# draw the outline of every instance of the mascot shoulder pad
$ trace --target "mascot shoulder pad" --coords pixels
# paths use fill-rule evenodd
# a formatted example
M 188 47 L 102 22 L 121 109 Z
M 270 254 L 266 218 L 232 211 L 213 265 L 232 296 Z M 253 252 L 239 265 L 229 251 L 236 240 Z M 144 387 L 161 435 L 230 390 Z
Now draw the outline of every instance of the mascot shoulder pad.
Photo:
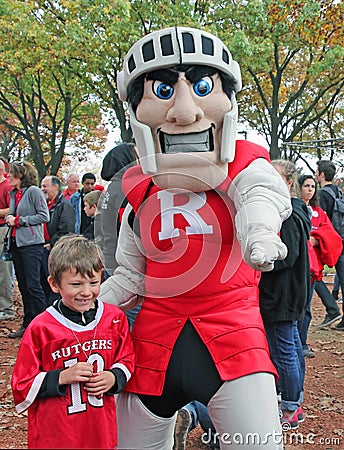
M 147 175 L 143 174 L 141 167 L 139 165 L 129 168 L 124 174 L 122 180 L 122 190 L 135 212 L 137 212 L 147 195 L 147 191 L 152 184 L 152 179 L 151 175 Z
M 233 162 L 229 163 L 228 176 L 232 180 L 243 170 L 247 167 L 255 160 L 258 158 L 263 158 L 270 161 L 270 157 L 268 152 L 265 148 L 261 146 L 245 140 L 236 140 L 236 148 L 235 157 Z

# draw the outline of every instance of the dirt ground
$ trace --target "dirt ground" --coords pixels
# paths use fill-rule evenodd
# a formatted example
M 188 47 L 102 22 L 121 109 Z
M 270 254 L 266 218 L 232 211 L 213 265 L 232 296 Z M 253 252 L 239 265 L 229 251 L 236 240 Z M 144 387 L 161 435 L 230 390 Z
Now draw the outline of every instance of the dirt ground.
M 305 420 L 296 432 L 289 432 L 284 434 L 285 450 L 344 450 L 344 332 L 335 330 L 333 328 L 317 329 L 315 325 L 321 322 L 326 311 L 319 299 L 315 294 L 312 307 L 313 313 L 313 320 L 310 329 L 309 340 L 310 346 L 315 353 L 315 358 L 306 360 L 307 368 L 305 384 L 305 401 L 303 407 L 305 415 Z M 20 297 L 16 288 L 15 295 L 16 321 L 0 322 L 0 449 L 27 449 L 27 415 L 17 415 L 14 408 L 10 385 L 11 372 L 14 364 L 20 341 L 7 339 L 8 332 L 20 328 L 22 311 Z M 202 431 L 199 427 L 190 433 L 187 446 L 187 450 L 206 449 L 209 448 L 201 442 Z

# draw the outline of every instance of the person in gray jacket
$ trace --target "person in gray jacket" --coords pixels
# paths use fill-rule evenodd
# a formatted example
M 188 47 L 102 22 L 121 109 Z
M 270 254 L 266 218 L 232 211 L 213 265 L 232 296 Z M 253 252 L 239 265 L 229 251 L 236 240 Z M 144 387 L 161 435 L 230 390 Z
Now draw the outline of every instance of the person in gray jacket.
M 104 257 L 105 267 L 106 272 L 105 277 L 111 276 L 118 265 L 115 256 L 120 225 L 121 218 L 127 201 L 122 190 L 122 177 L 125 171 L 130 167 L 137 164 L 137 156 L 134 145 L 130 143 L 122 143 L 109 151 L 104 158 L 101 173 L 101 177 L 106 181 L 110 181 L 105 193 L 101 198 L 100 209 L 101 213 L 100 217 L 102 237 L 102 249 Z
M 38 174 L 36 169 L 28 162 L 10 164 L 9 175 L 10 184 L 13 189 L 10 193 L 10 212 L 6 217 L 6 224 L 12 228 L 10 249 L 12 253 L 15 272 L 24 307 L 24 314 L 22 326 L 19 330 L 9 333 L 8 338 L 22 338 L 25 330 L 34 317 L 44 311 L 47 306 L 43 289 L 40 280 L 40 272 L 42 261 L 44 239 L 43 224 L 49 221 L 49 210 L 43 193 L 38 187 Z

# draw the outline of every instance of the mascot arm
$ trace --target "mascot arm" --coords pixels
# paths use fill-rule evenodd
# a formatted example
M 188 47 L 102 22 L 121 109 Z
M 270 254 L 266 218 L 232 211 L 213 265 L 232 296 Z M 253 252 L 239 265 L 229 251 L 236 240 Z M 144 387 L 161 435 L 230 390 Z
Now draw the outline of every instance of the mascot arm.
M 146 264 L 145 254 L 142 250 L 141 240 L 134 232 L 130 226 L 128 220 L 128 216 L 132 208 L 128 203 L 123 216 L 119 236 L 116 257 L 119 266 L 115 269 L 114 274 L 101 284 L 101 288 L 99 298 L 102 302 L 118 305 L 124 310 L 133 308 L 141 302 L 140 296 L 144 295 L 144 276 Z
M 235 219 L 237 234 L 242 250 L 243 258 L 246 263 L 256 270 L 265 271 L 272 271 L 275 259 L 285 259 L 288 250 L 278 236 L 282 223 L 291 213 L 292 209 L 289 191 L 284 181 L 271 164 L 263 158 L 258 158 L 236 176 L 230 186 L 228 193 L 235 205 L 237 212 Z

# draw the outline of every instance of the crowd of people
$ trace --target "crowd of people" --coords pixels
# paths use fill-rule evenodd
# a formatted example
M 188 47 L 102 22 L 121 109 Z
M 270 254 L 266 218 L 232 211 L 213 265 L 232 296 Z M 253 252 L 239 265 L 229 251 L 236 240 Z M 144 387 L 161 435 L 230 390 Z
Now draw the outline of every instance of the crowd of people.
M 66 188 L 62 191 L 62 180 L 56 176 L 47 176 L 42 179 L 39 191 L 37 172 L 29 162 L 6 164 L 6 160 L 0 160 L 0 230 L 2 238 L 8 228 L 12 229 L 11 236 L 14 273 L 11 261 L 1 261 L 0 320 L 12 320 L 15 315 L 13 307 L 13 276 L 15 272 L 25 311 L 21 329 L 9 333 L 9 338 L 21 338 L 32 319 L 61 298 L 60 287 L 52 288 L 49 279 L 48 259 L 52 249 L 62 236 L 74 234 L 76 230 L 76 216 L 82 205 L 85 216 L 91 219 L 90 223 L 82 228 L 84 237 L 97 243 L 104 253 L 105 278 L 111 276 L 118 264 L 115 257 L 120 224 L 127 201 L 121 187 L 122 176 L 126 169 L 137 164 L 137 154 L 133 144 L 121 144 L 110 151 L 103 160 L 102 180 L 110 182 L 105 191 L 92 189 L 96 179 L 92 173 L 83 174 L 81 189 L 78 175 L 72 174 L 66 178 Z M 333 227 L 330 219 L 331 203 L 326 195 L 323 204 L 330 214 L 320 207 L 318 180 L 323 179 L 336 188 L 332 183 L 335 167 L 331 161 L 321 161 L 316 175 L 300 175 L 297 180 L 298 171 L 291 162 L 281 160 L 272 162 L 290 189 L 294 213 L 299 219 L 293 219 L 293 215 L 282 224 L 281 236 L 288 248 L 288 258 L 275 263 L 274 271 L 263 273 L 259 287 L 261 310 L 272 359 L 279 373 L 279 383 L 277 389 L 281 397 L 282 420 L 287 421 L 294 430 L 303 419 L 302 405 L 305 368 L 303 356 L 312 358 L 316 355 L 309 349 L 307 339 L 311 318 L 311 302 L 315 289 L 327 310 L 324 321 L 316 326 L 323 328 L 341 320 L 334 329 L 343 329 L 343 321 L 338 304 L 338 288 L 334 287 L 331 293 L 322 279 L 324 266 L 335 267 L 342 254 L 342 239 Z M 209 445 L 219 449 L 214 426 L 203 403 L 192 401 L 179 410 L 175 432 L 174 449 L 185 448 L 188 433 L 200 423 L 208 438 Z M 307 267 L 305 249 L 309 255 L 309 270 L 310 286 L 300 289 L 299 279 L 304 277 L 301 272 Z M 35 230 L 35 241 L 19 234 L 27 230 L 25 223 L 29 224 L 31 230 Z M 128 315 L 132 326 L 137 313 L 129 310 Z M 70 199 L 75 193 L 79 203 L 72 204 Z
M 265 148 L 245 140 L 236 140 L 233 131 L 237 117 L 236 94 L 241 88 L 240 68 L 220 39 L 199 30 L 174 27 L 145 36 L 132 47 L 118 76 L 119 97 L 129 104 L 135 144 L 120 144 L 104 157 L 101 177 L 109 183 L 103 192 L 92 173 L 68 175 L 64 191 L 60 177 L 47 174 L 39 183 L 37 169 L 28 162 L 0 162 L 0 237 L 3 241 L 8 230 L 12 261 L 0 261 L 0 320 L 14 319 L 13 282 L 15 274 L 24 308 L 22 327 L 9 333 L 9 339 L 22 339 L 12 377 L 13 398 L 19 414 L 28 409 L 28 448 L 99 448 L 184 450 L 189 431 L 199 423 L 205 432 L 203 442 L 214 448 L 283 449 L 282 430 L 296 429 L 303 420 L 305 357 L 315 357 L 307 340 L 311 317 L 311 301 L 315 290 L 319 293 L 327 311 L 321 327 L 334 325 L 333 330 L 344 330 L 344 321 L 334 296 L 344 288 L 344 264 L 343 237 L 335 226 L 336 200 L 342 193 L 333 183 L 336 169 L 331 161 L 319 160 L 315 175 L 300 175 L 294 163 L 283 160 L 271 161 Z M 325 264 L 336 269 L 339 284 L 331 295 L 322 279 Z M 255 434 L 264 441 L 239 443 L 227 438 L 239 434 L 243 439 Z

